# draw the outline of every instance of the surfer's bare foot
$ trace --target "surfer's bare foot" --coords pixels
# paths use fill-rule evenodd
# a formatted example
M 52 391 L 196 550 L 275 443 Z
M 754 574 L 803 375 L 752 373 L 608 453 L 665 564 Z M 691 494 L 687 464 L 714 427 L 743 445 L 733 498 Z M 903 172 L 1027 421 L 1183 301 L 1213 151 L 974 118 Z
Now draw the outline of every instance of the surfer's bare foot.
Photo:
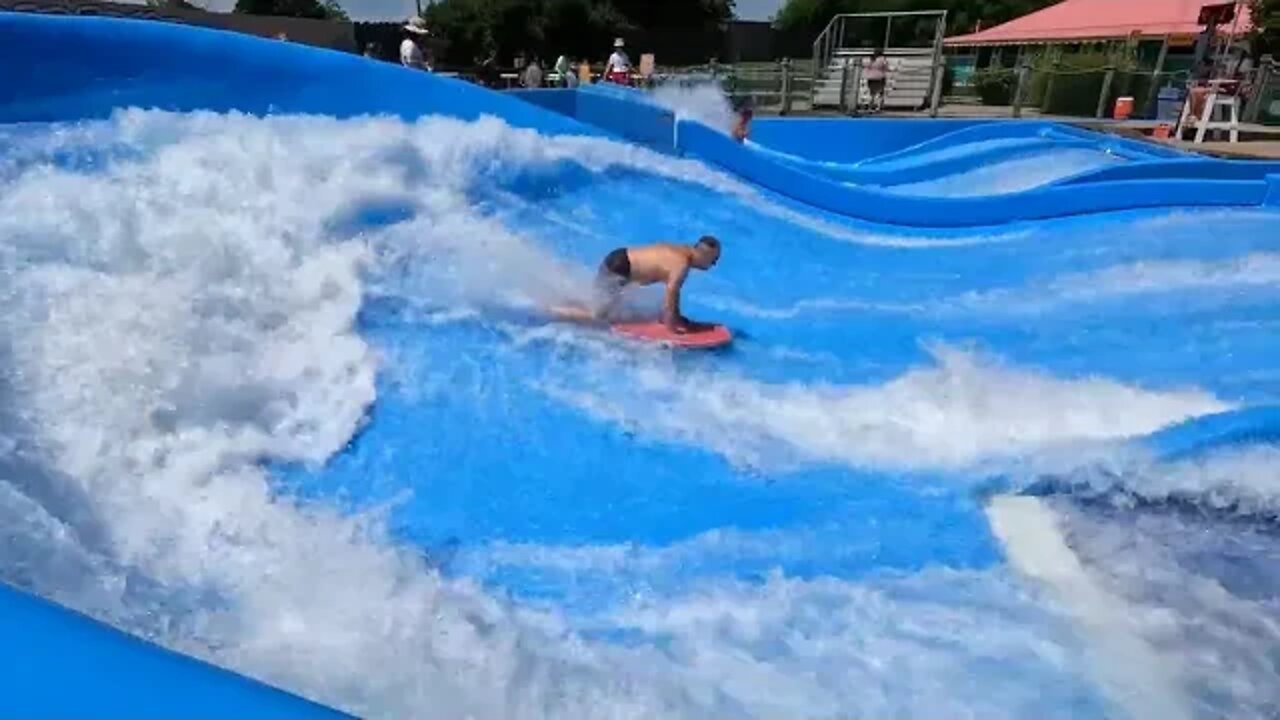
M 558 319 L 569 321 L 584 322 L 594 322 L 598 320 L 595 313 L 588 308 L 579 306 L 567 305 L 562 305 L 549 308 L 549 312 Z

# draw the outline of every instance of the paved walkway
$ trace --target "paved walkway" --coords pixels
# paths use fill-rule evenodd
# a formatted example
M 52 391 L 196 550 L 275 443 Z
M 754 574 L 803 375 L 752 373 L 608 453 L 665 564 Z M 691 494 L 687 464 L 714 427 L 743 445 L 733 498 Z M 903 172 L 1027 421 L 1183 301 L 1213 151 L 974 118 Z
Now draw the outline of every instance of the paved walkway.
M 1227 158 L 1280 160 L 1280 127 L 1246 123 L 1241 123 L 1239 130 L 1242 142 L 1207 141 L 1198 145 L 1188 141 L 1154 140 L 1150 134 L 1161 121 L 1148 119 L 1122 120 L 1041 114 L 1037 108 L 1025 108 L 1021 119 L 1054 121 L 1155 143 L 1169 144 L 1185 150 Z M 962 103 L 942 106 L 938 114 L 939 118 L 1011 119 L 1011 107 Z M 910 118 L 929 118 L 928 111 L 900 111 L 888 110 L 874 115 L 863 115 L 859 117 Z M 793 109 L 792 116 L 817 116 L 842 117 L 842 113 L 833 109 L 810 110 L 797 104 Z
M 1198 145 L 1188 141 L 1173 142 L 1169 143 L 1184 150 L 1234 159 L 1255 159 L 1280 160 L 1280 140 L 1269 140 L 1232 143 L 1224 141 L 1206 141 Z

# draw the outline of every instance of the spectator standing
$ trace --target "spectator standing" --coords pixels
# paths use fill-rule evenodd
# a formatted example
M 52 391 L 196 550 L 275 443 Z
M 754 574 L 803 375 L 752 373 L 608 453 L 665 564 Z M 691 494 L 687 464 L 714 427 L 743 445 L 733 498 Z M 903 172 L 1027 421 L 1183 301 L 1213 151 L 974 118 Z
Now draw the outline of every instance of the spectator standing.
M 417 69 L 432 70 L 421 44 L 430 34 L 424 19 L 420 17 L 414 17 L 403 26 L 405 36 L 400 45 L 400 61 L 403 66 Z
M 876 48 L 864 71 L 870 96 L 872 112 L 879 112 L 884 108 L 885 91 L 889 69 L 888 62 L 881 49 Z
M 630 73 L 631 65 L 625 49 L 625 41 L 619 36 L 614 42 L 614 51 L 609 57 L 604 68 L 603 77 L 606 81 L 624 85 L 630 85 Z

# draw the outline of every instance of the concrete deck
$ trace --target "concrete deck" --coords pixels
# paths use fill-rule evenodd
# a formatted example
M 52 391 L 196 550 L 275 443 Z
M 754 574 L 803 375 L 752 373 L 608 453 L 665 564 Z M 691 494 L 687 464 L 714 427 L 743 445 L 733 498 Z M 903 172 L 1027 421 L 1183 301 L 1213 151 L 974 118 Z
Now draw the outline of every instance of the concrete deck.
M 1222 141 L 1206 141 L 1198 145 L 1188 141 L 1170 141 L 1170 144 L 1183 150 L 1232 159 L 1255 159 L 1280 160 L 1280 140 L 1272 141 L 1253 141 L 1234 143 Z
M 1091 118 L 1045 114 L 1034 108 L 1024 108 L 1021 119 L 1060 122 L 1102 132 L 1109 132 L 1129 138 L 1172 145 L 1181 149 L 1226 158 L 1280 160 L 1280 127 L 1248 123 L 1241 123 L 1239 130 L 1240 142 L 1236 143 L 1215 140 L 1197 144 L 1188 141 L 1156 140 L 1150 136 L 1156 126 L 1165 122 L 1150 119 L 1117 120 L 1109 118 Z M 941 106 L 938 113 L 938 118 L 997 119 L 1011 119 L 1012 107 L 961 103 Z M 887 110 L 880 113 L 861 117 L 907 118 L 928 118 L 928 112 Z M 840 116 L 839 111 L 793 112 L 792 115 L 821 115 Z M 1185 136 L 1190 138 L 1193 132 L 1188 130 Z

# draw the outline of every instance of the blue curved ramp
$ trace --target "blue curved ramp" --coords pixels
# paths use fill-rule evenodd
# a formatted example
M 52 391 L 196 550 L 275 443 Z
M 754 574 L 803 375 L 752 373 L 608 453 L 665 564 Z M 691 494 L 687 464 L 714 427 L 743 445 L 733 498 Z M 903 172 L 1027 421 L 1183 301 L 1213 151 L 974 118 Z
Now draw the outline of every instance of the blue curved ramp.
M 446 107 L 451 116 L 471 121 L 483 114 L 500 115 L 509 125 L 596 136 L 602 131 L 511 98 L 491 93 L 469 83 L 449 80 L 344 53 L 222 31 L 163 22 L 97 17 L 67 17 L 0 12 L 0 39 L 9 62 L 0 95 L 0 122 L 11 123 L 105 117 L 115 109 L 132 106 L 172 111 L 233 110 L 256 114 L 316 113 L 345 119 L 358 115 L 385 115 L 410 120 Z M 67 43 L 80 49 L 74 53 L 50 53 L 47 48 Z M 172 63 L 175 43 L 190 62 Z M 111 61 L 86 65 L 85 58 L 110 57 Z M 252 91 L 247 91 L 243 79 L 253 77 Z
M 796 200 L 841 215 L 886 224 L 925 227 L 974 227 L 1152 207 L 1258 207 L 1267 201 L 1269 187 L 1265 178 L 1246 180 L 1169 179 L 1160 182 L 1106 181 L 1075 185 L 1071 187 L 1044 187 L 1009 195 L 957 199 L 912 197 L 848 185 L 779 164 L 741 146 L 727 136 L 696 122 L 679 121 L 677 144 L 681 151 L 725 169 L 756 184 Z
M 255 681 L 150 644 L 70 610 L 0 583 L 0 620 L 6 647 L 0 654 L 0 716 L 25 719 L 84 718 L 158 720 L 180 717 L 194 720 L 239 717 L 337 720 L 352 717 Z
M 1193 157 L 1170 149 L 1109 136 L 1103 136 L 1054 123 L 1028 121 L 1024 122 L 990 122 L 969 126 L 933 137 L 905 148 L 873 156 L 852 164 L 806 159 L 822 152 L 816 148 L 808 150 L 805 157 L 778 152 L 778 159 L 810 172 L 857 184 L 889 186 L 918 182 L 964 172 L 1020 157 L 1043 155 L 1047 161 L 1064 150 L 1087 150 L 1122 160 L 1149 160 L 1162 157 L 1181 158 Z M 868 141 L 846 137 L 841 133 L 823 132 L 823 126 L 809 123 L 806 129 L 812 142 L 819 147 L 831 147 L 839 141 Z M 881 121 L 904 127 L 913 121 Z M 767 126 L 778 122 L 767 120 L 760 124 Z
M 1269 176 L 1280 175 L 1280 162 L 1230 162 L 1190 157 L 1178 151 L 1048 123 L 997 122 L 934 130 L 923 140 L 894 151 L 862 158 L 855 166 L 830 161 L 847 155 L 833 149 L 825 161 L 818 147 L 838 148 L 838 138 L 850 139 L 862 121 L 798 121 L 789 132 L 806 138 L 784 156 L 775 148 L 744 146 L 697 120 L 681 119 L 637 90 L 593 86 L 585 89 L 515 93 L 531 103 L 551 107 L 623 138 L 702 160 L 795 201 L 851 218 L 892 225 L 941 228 L 976 227 L 1154 207 L 1257 207 L 1272 202 Z M 1028 152 L 1050 154 L 1057 148 L 1083 148 L 1124 158 L 1119 166 L 1086 169 L 1044 186 L 1002 194 L 967 197 L 941 197 L 893 192 L 894 187 L 981 167 Z M 787 133 L 788 120 L 767 120 L 765 138 Z M 935 154 L 959 147 L 960 154 L 938 159 Z M 978 151 L 963 151 L 969 144 L 977 144 Z
M 1173 460 L 1204 454 L 1211 450 L 1224 447 L 1274 444 L 1280 441 L 1280 406 L 1260 405 L 1238 410 L 1215 414 L 1193 419 L 1165 429 L 1153 435 L 1146 441 L 1162 459 Z

